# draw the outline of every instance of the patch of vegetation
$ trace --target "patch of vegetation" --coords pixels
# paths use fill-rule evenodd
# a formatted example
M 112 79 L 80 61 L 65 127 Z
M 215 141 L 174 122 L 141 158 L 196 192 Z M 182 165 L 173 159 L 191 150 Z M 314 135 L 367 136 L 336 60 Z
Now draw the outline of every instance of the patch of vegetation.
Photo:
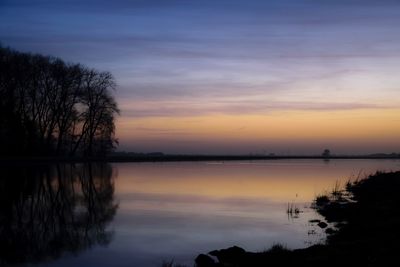
M 272 253 L 276 254 L 283 253 L 289 251 L 289 250 L 285 245 L 281 244 L 277 243 L 279 244 L 274 244 L 271 248 L 266 251 L 265 253 L 269 253 L 273 254 Z
M 293 219 L 294 218 L 298 218 L 300 213 L 304 212 L 298 207 L 298 206 L 293 203 L 288 203 L 287 205 L 287 209 L 286 211 L 289 217 Z
M 175 260 L 170 260 L 172 261 L 164 261 L 161 266 L 164 267 L 187 267 L 187 266 L 179 264 L 175 264 L 174 261 Z
M 317 196 L 315 200 L 315 204 L 318 206 L 322 206 L 330 202 L 330 200 L 328 196 L 324 195 L 319 195 L 321 196 Z

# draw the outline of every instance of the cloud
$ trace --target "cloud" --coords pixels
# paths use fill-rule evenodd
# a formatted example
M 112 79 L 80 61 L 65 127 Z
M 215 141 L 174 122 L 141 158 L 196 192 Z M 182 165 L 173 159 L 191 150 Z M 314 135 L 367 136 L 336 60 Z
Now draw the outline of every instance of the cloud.
M 0 4 L 0 33 L 4 45 L 11 45 L 18 49 L 59 56 L 69 61 L 80 62 L 99 69 L 112 71 L 117 78 L 119 86 L 116 94 L 124 116 L 182 116 L 186 114 L 241 113 L 264 113 L 276 110 L 342 110 L 385 107 L 364 100 L 354 101 L 352 85 L 341 85 L 343 77 L 356 82 L 360 80 L 356 75 L 372 76 L 369 66 L 383 66 L 377 70 L 384 74 L 399 67 L 398 63 L 389 66 L 386 61 L 400 57 L 398 26 L 400 22 L 400 1 L 350 0 L 321 1 L 311 0 L 253 1 L 242 0 L 198 1 L 172 0 L 57 0 L 2 0 Z M 379 81 L 383 84 L 379 89 L 385 95 L 385 76 L 381 76 Z M 310 87 L 318 87 L 318 99 L 310 100 L 316 95 Z M 331 102 L 322 101 L 320 95 L 332 97 Z M 249 100 L 245 97 L 261 97 L 259 101 Z M 340 100 L 334 93 L 341 89 Z
M 152 102 L 133 104 L 129 107 L 123 107 L 123 117 L 182 117 L 199 116 L 220 114 L 225 115 L 263 115 L 278 111 L 314 111 L 318 112 L 331 111 L 340 111 L 366 109 L 383 109 L 396 108 L 391 106 L 367 103 L 347 102 L 343 103 L 331 102 L 292 101 L 288 102 L 280 101 L 271 102 L 259 100 L 261 101 L 227 101 L 222 100 L 210 103 L 198 102 Z M 169 130 L 162 129 L 159 131 L 168 132 Z M 141 130 L 147 129 L 146 127 Z

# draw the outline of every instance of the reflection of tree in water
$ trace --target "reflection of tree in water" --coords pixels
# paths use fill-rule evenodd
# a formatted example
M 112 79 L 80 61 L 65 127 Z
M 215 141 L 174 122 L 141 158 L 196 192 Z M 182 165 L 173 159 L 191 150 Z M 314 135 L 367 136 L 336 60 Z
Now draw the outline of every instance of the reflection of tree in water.
M 96 244 L 107 245 L 111 240 L 112 232 L 106 230 L 107 223 L 111 221 L 117 209 L 117 205 L 113 199 L 114 188 L 111 165 L 94 165 L 96 164 L 74 165 L 65 164 L 49 167 L 0 167 L 0 264 L 4 264 L 45 261 L 59 257 L 65 252 L 77 253 Z

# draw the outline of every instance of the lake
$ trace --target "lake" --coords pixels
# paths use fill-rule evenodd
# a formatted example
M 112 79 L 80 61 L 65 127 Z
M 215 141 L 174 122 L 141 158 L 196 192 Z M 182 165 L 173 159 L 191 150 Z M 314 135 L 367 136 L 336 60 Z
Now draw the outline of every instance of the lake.
M 400 160 L 302 160 L 283 160 L 204 162 L 89 164 L 41 166 L 15 166 L 1 167 L 0 195 L 0 263 L 8 265 L 61 266 L 161 266 L 163 261 L 172 261 L 193 266 L 193 260 L 198 254 L 237 245 L 251 251 L 262 251 L 277 243 L 283 244 L 289 248 L 301 248 L 324 241 L 324 232 L 317 226 L 310 224 L 308 220 L 321 218 L 310 206 L 315 196 L 330 191 L 337 183 L 342 186 L 350 179 L 355 179 L 379 170 L 400 170 Z M 288 203 L 300 209 L 300 214 L 286 214 Z

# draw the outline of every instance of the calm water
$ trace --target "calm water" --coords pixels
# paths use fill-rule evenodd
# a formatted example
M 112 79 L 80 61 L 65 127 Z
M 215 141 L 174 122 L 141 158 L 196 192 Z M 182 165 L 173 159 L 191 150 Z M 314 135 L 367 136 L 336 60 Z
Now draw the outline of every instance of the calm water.
M 40 266 L 160 266 L 163 260 L 172 260 L 192 266 L 194 257 L 200 253 L 236 245 L 252 251 L 261 251 L 276 243 L 281 243 L 291 248 L 298 248 L 324 241 L 324 235 L 319 228 L 308 224 L 309 219 L 320 218 L 309 206 L 315 196 L 332 188 L 338 180 L 343 184 L 351 177 L 380 170 L 400 170 L 400 160 L 334 160 L 327 162 L 320 160 L 279 160 L 275 161 L 236 162 L 214 163 L 210 162 L 180 163 L 126 163 L 106 165 L 68 165 L 33 167 L 3 167 L 0 183 L 0 258 L 2 263 L 16 263 Z M 304 211 L 296 218 L 287 215 L 286 210 L 288 201 Z

